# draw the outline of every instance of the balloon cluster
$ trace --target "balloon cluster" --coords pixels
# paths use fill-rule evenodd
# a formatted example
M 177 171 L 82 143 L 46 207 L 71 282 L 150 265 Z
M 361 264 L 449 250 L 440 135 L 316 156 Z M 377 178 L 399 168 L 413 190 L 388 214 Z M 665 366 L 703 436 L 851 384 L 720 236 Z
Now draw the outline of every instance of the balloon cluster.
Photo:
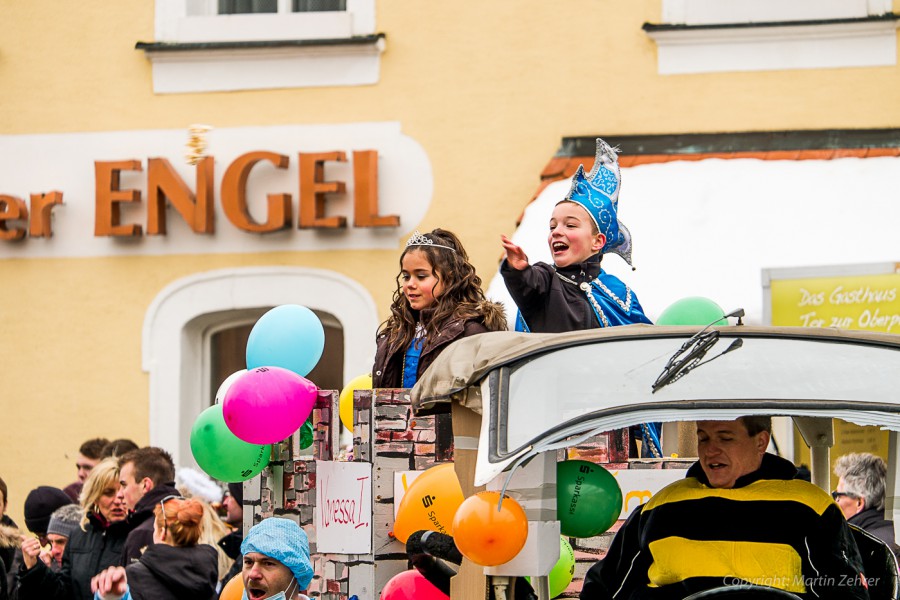
M 216 394 L 216 403 L 202 412 L 193 425 L 190 438 L 192 453 L 199 466 L 211 476 L 222 481 L 239 482 L 255 476 L 268 464 L 272 445 L 301 430 L 301 446 L 312 444 L 312 429 L 309 420 L 317 395 L 317 386 L 304 377 L 319 363 L 324 347 L 324 329 L 318 317 L 308 308 L 296 305 L 282 305 L 267 311 L 255 324 L 248 339 L 246 354 L 247 369 L 235 372 L 223 382 Z

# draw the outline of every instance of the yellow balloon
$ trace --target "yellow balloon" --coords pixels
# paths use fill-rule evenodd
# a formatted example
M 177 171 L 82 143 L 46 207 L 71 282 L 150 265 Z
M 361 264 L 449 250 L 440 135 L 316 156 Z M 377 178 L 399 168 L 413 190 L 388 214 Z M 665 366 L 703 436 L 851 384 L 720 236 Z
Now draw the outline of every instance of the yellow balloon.
M 452 523 L 457 510 L 465 499 L 452 463 L 445 463 L 431 467 L 418 476 L 409 486 L 399 504 L 393 531 L 394 537 L 404 543 L 412 533 L 421 530 L 435 531 L 450 535 Z
M 350 380 L 340 394 L 339 399 L 339 407 L 340 419 L 343 424 L 349 431 L 353 432 L 353 394 L 355 390 L 372 389 L 373 383 L 371 374 L 362 374 Z

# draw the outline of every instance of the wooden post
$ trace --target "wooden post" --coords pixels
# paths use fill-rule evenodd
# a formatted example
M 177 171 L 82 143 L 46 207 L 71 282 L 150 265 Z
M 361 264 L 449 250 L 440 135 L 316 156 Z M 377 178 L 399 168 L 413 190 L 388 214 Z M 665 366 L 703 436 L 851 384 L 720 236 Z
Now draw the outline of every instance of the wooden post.
M 454 440 L 454 467 L 460 482 L 464 496 L 468 497 L 479 491 L 485 490 L 483 486 L 476 488 L 474 482 L 478 439 L 480 435 L 482 416 L 454 402 L 452 406 L 452 417 Z M 464 558 L 458 574 L 451 579 L 451 600 L 479 600 L 488 596 L 487 580 L 482 567 Z

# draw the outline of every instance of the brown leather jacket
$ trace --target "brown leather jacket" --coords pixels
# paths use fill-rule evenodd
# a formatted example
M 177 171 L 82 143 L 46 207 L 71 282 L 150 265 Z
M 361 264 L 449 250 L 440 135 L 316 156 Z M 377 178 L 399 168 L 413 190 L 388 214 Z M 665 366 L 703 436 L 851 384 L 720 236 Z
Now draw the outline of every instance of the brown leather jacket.
M 451 319 L 433 336 L 426 337 L 419 360 L 417 374 L 417 380 L 446 346 L 458 339 L 490 331 L 499 331 L 508 329 L 502 304 L 485 301 L 479 304 L 479 315 Z M 398 388 L 402 386 L 402 365 L 406 347 L 390 347 L 387 332 L 379 332 L 376 340 L 377 348 L 372 372 L 373 388 Z

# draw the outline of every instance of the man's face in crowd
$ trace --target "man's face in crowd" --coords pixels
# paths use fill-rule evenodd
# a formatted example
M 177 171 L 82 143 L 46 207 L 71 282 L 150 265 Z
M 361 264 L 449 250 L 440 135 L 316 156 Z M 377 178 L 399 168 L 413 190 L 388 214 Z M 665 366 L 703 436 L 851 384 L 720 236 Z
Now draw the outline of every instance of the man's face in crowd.
M 128 510 L 134 510 L 136 504 L 145 494 L 148 490 L 146 488 L 146 482 L 143 480 L 139 482 L 135 480 L 135 471 L 133 462 L 126 462 L 120 469 L 120 493 L 125 505 Z
M 94 467 L 99 461 L 96 459 L 91 459 L 79 453 L 76 461 L 77 475 L 79 481 L 83 483 L 87 478 Z
M 57 564 L 61 564 L 61 562 L 65 547 L 69 538 L 58 534 L 47 534 L 46 538 L 51 546 L 50 552 L 53 559 Z
M 758 469 L 769 442 L 769 433 L 764 431 L 751 436 L 741 421 L 697 421 L 698 450 L 701 466 L 712 488 L 733 488 L 737 479 Z
M 294 579 L 292 572 L 280 562 L 266 555 L 255 552 L 249 552 L 243 556 L 242 579 L 249 598 L 253 600 L 261 600 L 282 591 L 287 591 Z
M 227 512 L 226 515 L 225 522 L 235 526 L 241 525 L 243 518 L 243 510 L 241 504 L 239 504 L 231 494 L 227 494 L 223 501 L 224 506 Z

